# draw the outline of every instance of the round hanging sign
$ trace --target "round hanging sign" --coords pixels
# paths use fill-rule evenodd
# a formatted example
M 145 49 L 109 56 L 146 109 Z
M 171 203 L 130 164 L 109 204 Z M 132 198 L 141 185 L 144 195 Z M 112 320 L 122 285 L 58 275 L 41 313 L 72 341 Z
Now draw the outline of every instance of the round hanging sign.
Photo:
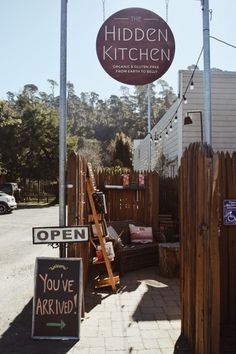
M 103 24 L 98 32 L 96 45 L 97 55 L 100 62 L 105 71 L 113 78 L 123 83 L 133 85 L 142 85 L 150 83 L 160 78 L 169 68 L 173 60 L 175 52 L 175 42 L 173 34 L 167 23 L 159 16 L 153 12 L 142 8 L 128 8 L 117 12 L 108 18 Z

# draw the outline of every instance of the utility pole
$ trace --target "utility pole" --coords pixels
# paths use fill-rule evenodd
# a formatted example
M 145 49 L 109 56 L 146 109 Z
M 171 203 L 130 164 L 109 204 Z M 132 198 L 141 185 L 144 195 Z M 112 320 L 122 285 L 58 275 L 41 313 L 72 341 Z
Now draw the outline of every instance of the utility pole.
M 209 0 L 201 0 L 202 5 L 203 17 L 203 38 L 204 60 L 204 141 L 208 144 L 212 145 L 212 122 L 211 101 L 211 78 L 210 55 L 210 40 L 209 17 Z
M 65 196 L 66 192 L 65 183 L 66 159 L 67 145 L 66 141 L 67 121 L 67 102 L 66 85 L 67 77 L 66 79 L 67 59 L 67 0 L 61 0 L 61 27 L 60 50 L 60 93 L 59 110 L 60 114 L 59 129 L 59 226 L 66 226 L 66 207 Z M 60 244 L 60 257 L 66 257 L 66 249 L 65 244 Z

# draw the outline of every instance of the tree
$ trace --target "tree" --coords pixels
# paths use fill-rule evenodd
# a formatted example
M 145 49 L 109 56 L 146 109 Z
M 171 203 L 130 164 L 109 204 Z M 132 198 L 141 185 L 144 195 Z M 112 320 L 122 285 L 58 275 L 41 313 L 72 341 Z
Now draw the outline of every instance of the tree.
M 87 161 L 92 163 L 93 167 L 97 168 L 102 167 L 102 151 L 101 142 L 95 139 L 87 139 L 79 138 L 78 145 L 78 150 L 79 154 L 83 156 Z
M 50 85 L 52 93 L 51 91 L 51 93 L 53 98 L 55 97 L 55 89 L 58 85 L 56 81 L 51 79 L 49 79 L 47 80 Z
M 156 124 L 162 117 L 167 111 L 171 106 L 173 104 L 177 97 L 173 91 L 173 88 L 169 86 L 167 82 L 164 80 L 159 80 L 157 84 L 161 86 L 161 90 L 158 93 L 157 104 L 158 102 L 158 111 L 155 119 L 154 120 L 154 124 Z
M 112 95 L 107 99 L 103 100 L 94 92 L 82 92 L 80 96 L 76 95 L 73 83 L 67 82 L 68 99 L 67 103 L 68 111 L 67 138 L 68 150 L 73 149 L 78 150 L 89 160 L 94 164 L 108 166 L 119 164 L 120 166 L 131 167 L 131 140 L 144 138 L 147 133 L 147 121 L 148 107 L 147 86 L 135 86 L 134 94 L 130 95 L 128 87 L 121 86 L 122 96 Z M 55 95 L 56 81 L 48 80 L 51 89 L 50 93 L 38 91 L 38 86 L 28 83 L 18 95 L 8 92 L 8 100 L 0 101 L 0 156 L 2 164 L 10 171 L 11 180 L 22 176 L 33 179 L 55 179 L 58 174 L 58 123 L 59 97 Z M 171 87 L 163 80 L 159 80 L 157 84 L 150 84 L 151 112 L 151 128 L 159 120 L 172 104 L 176 97 Z M 157 94 L 157 87 L 161 88 Z
M 199 67 L 194 64 L 190 65 L 186 68 L 189 70 L 199 70 Z
M 7 170 L 9 170 L 9 166 L 14 158 L 19 153 L 18 148 L 18 135 L 19 127 L 21 124 L 21 118 L 17 114 L 14 102 L 10 101 L 0 101 L 0 157 L 1 165 Z M 14 166 L 14 161 L 11 165 Z
M 158 173 L 161 177 L 165 177 L 166 170 L 167 166 L 168 159 L 167 158 L 164 154 L 165 153 L 161 152 L 158 159 L 156 164 L 154 168 L 154 170 L 158 172 Z
M 113 161 L 112 165 L 114 166 L 118 166 L 123 167 L 132 168 L 132 146 L 130 138 L 127 137 L 124 133 L 120 132 L 116 134 L 115 138 L 112 143 L 114 149 L 113 154 Z
M 38 87 L 36 85 L 32 84 L 28 84 L 24 85 L 23 95 L 24 94 L 26 94 L 29 98 L 33 98 L 34 94 L 38 91 Z
M 1 135 L 0 143 L 1 159 L 8 171 L 10 179 L 14 179 L 21 177 L 36 179 L 56 179 L 58 175 L 58 113 L 53 109 L 48 109 L 38 98 L 33 95 L 34 90 L 28 87 L 19 94 L 14 102 L 14 108 L 12 102 L 11 104 L 14 109 L 14 114 L 11 118 L 14 124 L 9 124 L 1 127 L 0 133 Z

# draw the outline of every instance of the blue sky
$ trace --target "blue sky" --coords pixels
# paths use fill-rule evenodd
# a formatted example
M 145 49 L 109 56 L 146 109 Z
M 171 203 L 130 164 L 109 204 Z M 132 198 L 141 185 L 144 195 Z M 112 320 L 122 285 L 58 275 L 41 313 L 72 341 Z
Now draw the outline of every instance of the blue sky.
M 1 0 L 0 5 L 1 20 L 0 25 L 0 46 L 1 50 L 0 63 L 0 98 L 5 98 L 7 90 L 18 94 L 25 84 L 36 84 L 40 91 L 50 92 L 50 86 L 46 80 L 52 79 L 59 83 L 60 73 L 59 69 L 60 63 L 60 22 L 61 0 Z M 103 20 L 103 0 L 68 0 L 68 23 L 67 80 L 73 83 L 77 94 L 93 91 L 99 94 L 102 99 L 109 98 L 111 94 L 121 95 L 120 88 L 122 84 L 111 78 L 101 67 L 96 55 L 96 37 Z M 174 90 L 178 94 L 178 71 L 196 63 L 202 47 L 202 13 L 200 0 L 169 0 L 168 23 L 174 35 L 176 43 L 175 57 L 172 64 L 167 73 L 162 76 Z M 212 19 L 210 23 L 211 35 L 236 46 L 235 27 L 236 0 L 209 0 L 209 6 L 212 11 Z M 119 10 L 130 7 L 142 7 L 155 12 L 164 19 L 166 19 L 166 0 L 105 0 L 105 6 L 106 18 Z M 236 49 L 225 45 L 211 38 L 211 66 L 224 70 L 231 71 L 236 71 Z M 203 69 L 203 59 L 198 65 Z

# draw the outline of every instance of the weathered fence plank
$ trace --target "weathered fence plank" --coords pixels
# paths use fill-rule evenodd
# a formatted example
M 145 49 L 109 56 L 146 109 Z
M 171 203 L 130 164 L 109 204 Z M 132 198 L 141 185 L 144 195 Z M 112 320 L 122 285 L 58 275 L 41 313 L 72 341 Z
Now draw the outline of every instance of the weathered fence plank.
M 217 162 L 213 157 L 212 152 L 210 148 L 199 144 L 192 144 L 186 150 L 181 161 L 181 166 L 179 176 L 180 223 L 181 243 L 181 296 L 182 318 L 182 333 L 176 345 L 176 353 L 181 353 L 186 351 L 186 341 L 190 351 L 195 354 L 219 354 L 220 330 L 220 305 L 219 250 L 218 226 L 219 212 L 218 168 Z M 181 352 L 181 343 L 184 343 L 185 347 Z M 215 293 L 219 294 L 213 298 L 212 298 Z

